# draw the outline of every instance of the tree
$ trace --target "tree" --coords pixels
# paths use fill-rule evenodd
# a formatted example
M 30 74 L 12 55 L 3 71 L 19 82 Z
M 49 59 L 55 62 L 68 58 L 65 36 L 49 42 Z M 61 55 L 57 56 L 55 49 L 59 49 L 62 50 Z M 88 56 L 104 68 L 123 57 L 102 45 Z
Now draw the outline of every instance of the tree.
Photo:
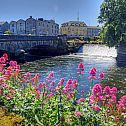
M 101 38 L 104 43 L 107 43 L 108 46 L 114 46 L 119 44 L 126 43 L 126 0 L 104 0 L 104 1 L 101 6 L 100 11 L 100 16 L 98 17 L 99 23 L 103 23 L 104 25 L 101 30 L 100 34 Z
M 8 30 L 4 32 L 4 33 L 9 35 L 13 33 L 8 29 Z

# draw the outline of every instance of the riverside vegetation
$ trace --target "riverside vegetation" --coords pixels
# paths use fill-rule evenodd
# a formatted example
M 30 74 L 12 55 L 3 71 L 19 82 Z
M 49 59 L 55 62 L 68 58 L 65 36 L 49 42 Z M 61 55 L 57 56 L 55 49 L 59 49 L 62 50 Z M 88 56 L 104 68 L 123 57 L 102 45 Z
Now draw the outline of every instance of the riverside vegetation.
M 98 78 L 96 78 L 97 71 L 96 68 L 92 68 L 89 72 L 90 74 L 89 78 L 90 84 L 90 90 L 88 94 L 85 94 L 85 92 L 82 88 L 81 92 L 78 91 L 79 78 L 84 76 L 84 64 L 80 63 L 77 68 L 78 70 L 77 74 L 78 80 L 74 80 L 70 79 L 66 82 L 63 77 L 57 84 L 53 79 L 54 73 L 53 71 L 46 77 L 44 82 L 39 82 L 40 74 L 31 75 L 29 71 L 25 74 L 22 74 L 20 67 L 16 61 L 8 61 L 8 55 L 4 53 L 0 60 L 0 113 L 1 111 L 0 118 L 0 125 L 5 126 L 20 126 L 18 125 L 25 126 L 126 126 L 126 95 L 122 96 L 117 101 L 116 95 L 119 93 L 116 87 L 103 86 L 103 85 L 99 83 L 95 85 L 93 80 L 98 79 L 99 81 L 104 79 L 104 73 L 101 72 Z M 79 98 L 76 97 L 78 93 L 80 93 L 81 94 Z

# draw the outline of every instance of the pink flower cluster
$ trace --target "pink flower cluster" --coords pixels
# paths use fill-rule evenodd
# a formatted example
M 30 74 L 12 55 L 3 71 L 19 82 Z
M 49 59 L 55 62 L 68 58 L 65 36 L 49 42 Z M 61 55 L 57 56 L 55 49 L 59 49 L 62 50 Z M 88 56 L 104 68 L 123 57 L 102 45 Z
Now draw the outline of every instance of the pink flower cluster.
M 10 80 L 11 80 L 13 84 L 15 80 L 17 80 L 18 77 L 20 73 L 20 67 L 17 63 L 16 61 L 10 61 L 8 64 L 7 60 L 8 62 L 8 55 L 5 53 L 0 59 L 0 70 L 1 74 L 0 79 L 0 95 L 4 95 L 2 96 L 6 97 L 7 100 L 9 100 L 16 96 L 15 90 L 13 86 L 11 85 L 10 84 Z M 6 65 L 7 63 L 9 66 L 10 67 L 5 67 Z
M 80 71 L 76 73 L 79 74 L 84 74 L 84 65 L 85 64 L 81 63 L 79 64 L 77 69 Z
M 92 109 L 98 111 L 100 110 L 99 102 L 101 105 L 101 101 L 103 105 L 110 108 L 113 106 L 117 107 L 117 109 L 126 109 L 126 96 L 122 96 L 119 101 L 118 103 L 117 100 L 116 96 L 117 92 L 117 88 L 115 87 L 111 88 L 108 86 L 106 86 L 102 91 L 102 87 L 101 84 L 96 84 L 92 89 L 92 95 L 90 97 L 90 104 Z
M 89 81 L 90 80 L 96 80 L 96 76 L 97 72 L 96 68 L 92 68 L 89 73 L 90 73 Z M 101 78 L 103 81 L 104 77 L 104 73 L 102 71 L 99 75 L 98 79 L 100 80 Z
M 77 88 L 78 85 L 76 80 L 73 80 L 69 79 L 66 84 L 62 91 L 63 94 L 67 95 L 67 100 L 69 100 L 73 97 L 74 97 L 75 92 L 74 94 L 74 92 Z

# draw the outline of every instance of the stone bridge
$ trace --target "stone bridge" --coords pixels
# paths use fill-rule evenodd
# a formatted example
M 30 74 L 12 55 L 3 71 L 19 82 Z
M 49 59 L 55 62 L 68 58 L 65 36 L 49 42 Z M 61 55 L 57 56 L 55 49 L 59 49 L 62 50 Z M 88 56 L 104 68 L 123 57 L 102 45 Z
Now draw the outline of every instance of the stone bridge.
M 37 47 L 43 47 L 47 48 L 50 47 L 57 50 L 58 49 L 62 49 L 66 48 L 66 44 L 67 36 L 35 36 L 19 35 L 0 35 L 0 51 L 4 51 L 9 53 L 13 53 L 15 54 L 21 51 L 22 50 L 27 51 Z

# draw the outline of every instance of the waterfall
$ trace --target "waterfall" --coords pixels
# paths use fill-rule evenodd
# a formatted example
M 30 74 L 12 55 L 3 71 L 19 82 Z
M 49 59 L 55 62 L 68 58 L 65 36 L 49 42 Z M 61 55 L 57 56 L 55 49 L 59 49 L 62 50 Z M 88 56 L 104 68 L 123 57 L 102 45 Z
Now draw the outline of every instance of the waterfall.
M 82 55 L 97 56 L 112 57 L 116 57 L 117 56 L 117 52 L 115 48 L 116 47 L 113 47 L 109 48 L 109 47 L 105 45 L 93 44 L 85 44 L 78 52 L 78 54 Z

